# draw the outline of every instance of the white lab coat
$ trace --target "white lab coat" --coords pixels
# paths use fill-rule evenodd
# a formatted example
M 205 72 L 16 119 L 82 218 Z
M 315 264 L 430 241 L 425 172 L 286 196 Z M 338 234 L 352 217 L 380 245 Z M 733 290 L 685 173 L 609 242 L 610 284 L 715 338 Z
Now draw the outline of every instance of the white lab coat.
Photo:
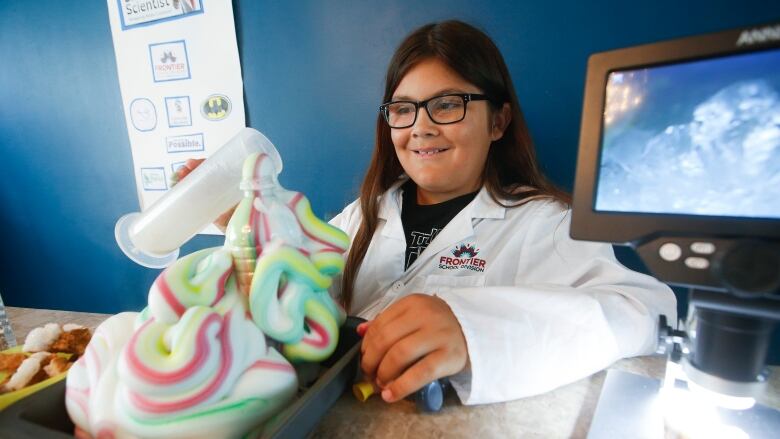
M 657 317 L 664 313 L 669 321 L 676 322 L 676 300 L 672 290 L 652 277 L 629 270 L 617 262 L 611 245 L 571 240 L 569 233 L 571 212 L 553 200 L 534 200 L 514 208 L 504 208 L 493 201 L 485 188 L 440 232 L 408 270 L 404 271 L 406 241 L 401 220 L 402 193 L 400 180 L 382 198 L 379 210 L 379 223 L 356 279 L 351 313 L 370 320 L 393 302 L 408 294 L 421 293 L 435 295 L 447 302 L 460 324 L 468 347 L 469 365 L 465 371 L 451 378 L 451 382 L 464 405 L 505 401 L 542 393 L 597 372 L 620 358 L 653 353 L 655 346 Z M 362 216 L 356 200 L 330 222 L 355 237 Z M 464 245 L 476 249 L 476 260 L 465 255 L 456 259 L 452 252 Z M 340 291 L 340 279 L 335 280 L 332 292 Z

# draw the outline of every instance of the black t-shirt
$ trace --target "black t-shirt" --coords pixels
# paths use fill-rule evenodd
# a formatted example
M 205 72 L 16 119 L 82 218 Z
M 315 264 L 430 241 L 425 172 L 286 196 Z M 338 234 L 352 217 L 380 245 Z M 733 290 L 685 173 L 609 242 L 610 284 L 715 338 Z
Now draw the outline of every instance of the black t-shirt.
M 406 240 L 405 270 L 409 268 L 412 264 L 441 230 L 467 205 L 474 199 L 478 192 L 469 193 L 441 203 L 429 205 L 418 205 L 416 199 L 416 185 L 411 179 L 402 186 L 403 192 L 403 199 L 401 217 Z

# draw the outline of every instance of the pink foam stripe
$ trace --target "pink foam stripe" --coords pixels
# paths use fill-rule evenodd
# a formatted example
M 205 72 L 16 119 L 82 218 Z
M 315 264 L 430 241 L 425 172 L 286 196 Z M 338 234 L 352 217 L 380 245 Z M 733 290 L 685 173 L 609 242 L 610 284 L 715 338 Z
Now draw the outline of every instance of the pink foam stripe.
M 283 371 L 290 372 L 294 373 L 294 368 L 290 364 L 286 363 L 280 363 L 267 360 L 258 360 L 250 366 L 250 369 L 267 369 Z
M 317 251 L 317 253 L 335 253 L 340 254 L 344 252 L 339 249 L 334 247 L 330 247 L 328 248 L 324 248 L 322 249 Z
M 89 388 L 85 388 L 83 389 L 67 385 L 67 382 L 66 384 L 66 395 L 69 396 L 75 396 L 88 397 L 90 393 L 90 389 Z M 75 395 L 70 395 L 73 394 Z
M 258 156 L 255 162 L 252 176 L 255 177 L 260 177 L 260 170 L 262 162 L 267 158 L 268 158 L 268 155 L 263 153 L 263 154 L 258 155 Z M 256 197 L 260 197 L 261 199 L 261 194 L 259 190 L 254 190 L 254 196 Z
M 306 344 L 319 349 L 327 347 L 330 341 L 330 338 L 325 328 L 313 320 L 308 318 L 304 318 L 306 322 L 313 331 L 319 336 L 319 340 L 312 338 L 304 337 L 302 341 Z
M 232 264 L 222 275 L 217 282 L 218 282 L 217 286 L 218 290 L 216 296 L 214 300 L 209 306 L 213 306 L 217 303 L 224 297 L 225 291 L 225 287 L 228 277 L 232 274 L 233 270 Z
M 229 336 L 230 320 L 233 312 L 228 312 L 225 316 L 224 322 L 219 334 L 221 342 L 221 355 L 220 368 L 214 380 L 199 393 L 189 398 L 182 400 L 164 403 L 156 402 L 144 397 L 137 393 L 130 391 L 129 395 L 132 403 L 141 410 L 156 414 L 180 411 L 194 406 L 206 400 L 214 393 L 218 390 L 226 378 L 232 366 L 232 355 L 231 342 Z
M 289 207 L 294 211 L 296 207 L 303 197 L 303 193 L 297 192 L 295 194 L 288 204 Z
M 259 226 L 259 217 L 258 219 L 259 212 L 253 207 L 255 206 L 250 206 L 250 213 L 249 224 L 250 224 L 253 236 L 254 245 L 256 249 L 256 257 L 260 255 L 262 251 L 263 245 L 260 239 Z
M 83 394 L 75 389 L 66 386 L 66 399 L 71 401 L 77 405 L 87 418 L 89 417 L 88 402 L 88 395 Z
M 299 202 L 303 199 L 303 195 L 301 193 L 297 193 L 293 198 L 288 205 L 296 213 L 295 217 L 301 229 L 307 237 L 323 245 L 327 248 L 333 249 L 340 252 L 338 253 L 342 253 L 347 249 L 341 249 L 333 244 L 326 241 L 316 236 L 309 232 L 300 220 L 297 210 L 297 206 Z
M 268 222 L 267 215 L 260 213 L 260 217 L 262 221 L 263 231 L 265 242 L 270 242 L 271 240 L 271 228 Z
M 347 248 L 342 249 L 333 244 L 326 241 L 312 234 L 306 229 L 304 227 L 300 222 L 300 220 L 297 220 L 301 226 L 301 228 L 306 236 L 315 241 L 323 245 L 326 249 L 331 249 L 340 253 L 343 253 Z
M 216 314 L 211 314 L 203 323 L 198 330 L 195 353 L 190 361 L 179 369 L 168 372 L 160 372 L 153 369 L 144 364 L 137 355 L 136 348 L 139 336 L 154 319 L 150 319 L 137 331 L 133 335 L 129 343 L 128 350 L 129 363 L 132 372 L 137 374 L 144 380 L 157 384 L 172 384 L 190 377 L 206 360 L 210 353 L 210 349 L 207 339 L 206 331 L 211 324 L 219 324 L 219 316 Z
M 296 215 L 294 220 L 298 221 L 298 225 L 300 225 L 304 235 L 306 235 L 310 239 L 323 245 L 327 249 L 335 251 L 339 253 L 344 253 L 347 249 L 342 249 L 314 235 L 306 229 L 298 216 Z
M 260 233 L 261 221 L 265 227 L 265 242 L 270 241 L 267 222 L 263 214 L 255 209 L 253 204 L 250 211 L 250 221 L 249 223 L 254 233 L 254 240 L 257 258 L 262 253 L 263 245 L 260 239 L 261 234 Z M 262 163 L 264 160 L 269 158 L 267 154 L 260 154 L 256 160 L 253 172 L 253 177 L 260 177 L 261 175 L 260 171 Z M 262 194 L 260 190 L 254 190 L 254 196 L 262 200 Z
M 170 288 L 167 282 L 166 277 L 168 273 L 168 269 L 167 269 L 160 274 L 155 282 L 156 286 L 160 291 L 163 297 L 168 304 L 176 314 L 178 316 L 183 315 L 186 309 L 183 305 L 174 294 Z

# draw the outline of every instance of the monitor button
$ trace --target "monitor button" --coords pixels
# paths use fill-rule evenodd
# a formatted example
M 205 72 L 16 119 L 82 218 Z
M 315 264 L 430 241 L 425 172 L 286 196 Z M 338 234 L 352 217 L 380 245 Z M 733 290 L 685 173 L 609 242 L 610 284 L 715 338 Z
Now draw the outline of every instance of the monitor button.
M 710 264 L 708 259 L 701 257 L 689 257 L 684 260 L 686 266 L 693 269 L 708 269 Z
M 699 254 L 709 255 L 714 253 L 716 249 L 715 244 L 708 242 L 695 242 L 691 244 L 690 248 L 692 252 Z
M 677 260 L 681 257 L 682 253 L 680 246 L 674 243 L 669 242 L 662 245 L 659 249 L 659 254 L 661 258 L 667 261 L 672 262 Z

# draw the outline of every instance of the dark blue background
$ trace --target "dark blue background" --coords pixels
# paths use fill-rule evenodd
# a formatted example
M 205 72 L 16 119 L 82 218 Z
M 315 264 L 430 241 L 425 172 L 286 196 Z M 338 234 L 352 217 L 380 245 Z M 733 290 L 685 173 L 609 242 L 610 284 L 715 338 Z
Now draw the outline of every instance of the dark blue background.
M 545 171 L 556 182 L 570 190 L 573 182 L 587 57 L 594 52 L 780 19 L 780 2 L 716 0 L 634 2 L 618 1 L 575 1 L 539 2 L 446 0 L 409 2 L 402 0 L 320 1 L 233 1 L 243 74 L 248 125 L 261 130 L 277 145 L 286 164 L 281 183 L 308 195 L 318 216 L 330 217 L 354 198 L 373 144 L 374 122 L 388 60 L 402 37 L 423 23 L 451 18 L 464 19 L 487 31 L 502 50 L 510 69 Z M 118 216 L 138 209 L 130 147 L 125 126 L 106 3 L 102 0 L 61 1 L 0 0 L 0 289 L 7 305 L 110 313 L 143 308 L 149 286 L 158 272 L 135 265 L 121 253 L 114 242 L 113 227 Z M 221 237 L 196 237 L 182 249 L 184 253 L 221 243 Z M 638 263 L 629 251 L 618 251 L 630 267 Z

